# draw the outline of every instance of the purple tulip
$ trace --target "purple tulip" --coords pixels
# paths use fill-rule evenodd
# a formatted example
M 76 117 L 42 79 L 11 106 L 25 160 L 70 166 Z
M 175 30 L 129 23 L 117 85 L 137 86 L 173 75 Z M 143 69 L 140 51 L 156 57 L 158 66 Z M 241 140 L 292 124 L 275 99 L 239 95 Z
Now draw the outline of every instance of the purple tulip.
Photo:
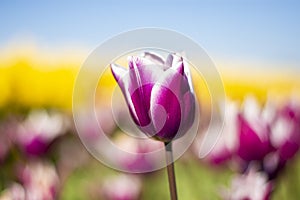
M 291 159 L 298 151 L 300 147 L 300 112 L 299 108 L 294 106 L 290 104 L 286 105 L 279 111 L 277 116 L 273 123 L 271 128 L 272 132 L 271 136 L 270 136 L 272 144 L 278 152 L 280 160 L 285 161 Z
M 176 54 L 170 54 L 165 60 L 158 55 L 151 53 L 145 53 L 140 57 L 129 57 L 129 69 L 119 66 L 115 64 L 111 64 L 111 68 L 114 78 L 118 83 L 126 100 L 131 116 L 133 120 L 140 130 L 150 137 L 161 141 L 168 142 L 183 135 L 191 127 L 194 120 L 195 112 L 195 99 L 189 69 L 182 57 Z
M 280 172 L 284 169 L 289 160 L 293 158 L 300 149 L 300 105 L 293 101 L 290 102 L 282 107 L 282 106 L 272 101 L 267 101 L 262 109 L 255 99 L 251 97 L 245 99 L 243 107 L 240 109 L 232 109 L 232 103 L 227 103 L 225 120 L 223 132 L 220 139 L 206 159 L 210 163 L 216 165 L 222 164 L 228 160 L 233 161 L 234 166 L 238 167 L 238 171 L 245 173 L 254 164 L 258 167 L 257 170 L 264 172 L 267 176 L 269 181 L 275 179 Z
M 238 156 L 242 159 L 246 161 L 261 160 L 269 153 L 273 150 L 269 138 L 270 132 L 268 124 L 262 117 L 262 113 L 258 105 L 258 104 L 254 98 L 248 98 L 244 103 L 244 109 L 242 113 L 238 116 L 239 136 L 239 146 L 237 152 Z
M 272 152 L 264 158 L 263 165 L 263 170 L 269 175 L 269 179 L 273 179 L 277 177 L 278 173 L 284 169 L 288 161 L 294 157 L 299 150 L 300 146 L 300 109 L 299 105 L 295 104 L 295 101 L 290 101 L 282 107 L 278 108 L 274 119 L 271 124 L 271 129 L 270 140 L 272 145 L 274 149 L 274 152 Z
M 61 114 L 55 113 L 49 114 L 45 111 L 32 111 L 29 115 L 25 121 L 19 125 L 17 132 L 15 136 L 14 140 L 21 148 L 26 154 L 30 155 L 34 155 L 36 156 L 44 154 L 48 150 L 49 146 L 53 141 L 57 137 L 65 132 L 66 128 L 66 119 Z

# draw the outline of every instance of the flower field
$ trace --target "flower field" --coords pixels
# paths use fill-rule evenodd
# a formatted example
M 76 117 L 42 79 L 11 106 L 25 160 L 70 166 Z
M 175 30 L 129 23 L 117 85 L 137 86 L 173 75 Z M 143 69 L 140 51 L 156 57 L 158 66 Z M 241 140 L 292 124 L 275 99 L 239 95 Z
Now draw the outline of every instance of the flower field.
M 81 65 L 87 55 L 83 54 L 76 55 L 67 53 L 60 55 L 44 51 L 15 49 L 11 50 L 3 50 L 0 55 L 0 200 L 42 200 L 61 199 L 65 200 L 94 199 L 126 200 L 169 199 L 166 171 L 162 170 L 141 174 L 129 174 L 118 172 L 100 163 L 88 153 L 77 134 L 72 115 L 72 97 L 74 84 Z M 254 70 L 231 68 L 225 64 L 216 63 L 223 81 L 226 94 L 225 105 L 225 122 L 222 134 L 212 151 L 203 160 L 198 157 L 198 142 L 194 143 L 175 164 L 179 199 L 251 199 L 255 200 L 274 199 L 300 199 L 300 159 L 299 155 L 300 139 L 300 82 L 297 76 L 297 70 L 272 69 L 268 68 Z M 140 144 L 123 135 L 109 112 L 98 113 L 105 130 L 117 144 L 134 152 L 143 152 L 161 145 L 152 140 Z M 195 89 L 200 106 L 200 112 L 204 117 L 204 127 L 198 131 L 197 142 L 206 130 L 205 114 L 209 111 L 209 92 L 203 92 L 205 87 L 202 79 L 193 72 L 192 76 Z M 103 100 L 96 103 L 109 109 L 111 98 L 101 98 L 118 86 L 108 68 L 100 81 L 102 85 L 96 96 Z M 129 169 L 136 166 L 150 170 L 154 167 L 152 162 L 141 157 L 127 158 L 112 155 L 123 168 Z M 86 119 L 85 137 L 93 140 L 95 132 L 94 124 L 89 123 L 88 115 Z M 124 108 L 119 108 L 121 114 Z

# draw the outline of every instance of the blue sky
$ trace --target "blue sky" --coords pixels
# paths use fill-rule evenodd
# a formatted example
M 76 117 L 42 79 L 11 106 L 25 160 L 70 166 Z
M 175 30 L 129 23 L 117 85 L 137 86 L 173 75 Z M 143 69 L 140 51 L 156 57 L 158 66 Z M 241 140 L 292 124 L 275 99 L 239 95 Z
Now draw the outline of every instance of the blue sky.
M 145 1 L 115 1 L 60 1 L 56 0 L 46 2 L 29 0 L 21 2 L 13 1 L 0 1 L 0 47 L 8 44 L 15 39 L 26 39 L 26 37 L 34 38 L 38 44 L 52 46 L 73 44 L 85 46 L 92 49 L 106 39 L 123 31 L 141 27 L 158 27 L 176 30 L 192 38 L 205 48 L 210 55 L 227 59 L 236 59 L 259 60 L 293 64 L 300 67 L 300 4 L 296 1 L 273 1 L 269 0 L 255 1 L 220 1 L 215 0 L 211 1 L 183 1 L 178 0 L 172 1 L 161 0 Z

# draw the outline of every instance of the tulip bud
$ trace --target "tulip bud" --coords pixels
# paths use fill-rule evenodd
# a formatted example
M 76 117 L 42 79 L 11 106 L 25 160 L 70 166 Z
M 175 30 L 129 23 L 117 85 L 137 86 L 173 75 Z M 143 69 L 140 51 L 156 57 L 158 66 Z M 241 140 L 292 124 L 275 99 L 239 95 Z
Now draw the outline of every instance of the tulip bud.
M 182 57 L 176 54 L 170 54 L 166 60 L 157 55 L 152 53 L 144 53 L 143 57 L 129 57 L 129 69 L 119 66 L 115 64 L 111 64 L 111 69 L 114 77 L 121 89 L 129 109 L 129 111 L 134 122 L 143 133 L 152 138 L 165 142 L 169 142 L 173 139 L 178 138 L 185 134 L 192 125 L 195 117 L 195 100 L 191 77 L 188 66 Z

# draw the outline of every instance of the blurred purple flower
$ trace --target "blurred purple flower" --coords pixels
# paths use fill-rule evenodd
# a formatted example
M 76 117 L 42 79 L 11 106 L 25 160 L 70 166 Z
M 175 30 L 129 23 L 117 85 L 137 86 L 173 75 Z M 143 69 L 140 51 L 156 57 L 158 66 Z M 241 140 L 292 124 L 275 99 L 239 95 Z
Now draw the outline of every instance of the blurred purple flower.
M 291 97 L 289 101 L 283 107 L 279 112 L 280 112 L 280 114 L 292 120 L 292 121 L 299 122 L 300 120 L 300 99 L 295 97 Z
M 279 172 L 283 170 L 286 164 L 286 160 L 284 160 L 280 159 L 280 157 L 278 151 L 274 151 L 265 156 L 264 160 L 262 162 L 261 160 L 262 169 L 259 169 L 264 172 L 268 175 L 268 179 L 271 180 L 275 179 L 277 176 Z
M 170 54 L 166 60 L 158 55 L 151 53 L 144 53 L 143 57 L 131 57 L 129 60 L 129 70 L 115 64 L 111 64 L 111 69 L 115 79 L 118 83 L 126 100 L 131 115 L 133 120 L 140 130 L 149 136 L 161 141 L 168 142 L 183 135 L 191 127 L 194 120 L 195 110 L 195 100 L 191 78 L 188 66 L 182 57 L 176 54 Z
M 54 139 L 65 132 L 67 128 L 67 122 L 66 118 L 62 115 L 58 113 L 52 113 L 48 114 L 45 110 L 38 111 L 32 111 L 24 122 L 20 124 L 18 128 L 17 133 L 14 139 L 19 146 L 21 147 L 24 152 L 30 155 L 40 155 L 46 152 L 49 146 Z
M 259 106 L 257 101 L 252 97 L 248 97 L 244 102 L 243 111 L 239 114 L 238 119 L 238 128 L 239 146 L 237 150 L 238 156 L 245 161 L 262 160 L 269 153 L 273 150 L 269 138 L 270 134 L 270 130 L 269 125 L 266 120 L 262 117 L 262 111 Z
M 24 187 L 26 195 L 26 199 L 39 200 L 53 200 L 57 198 L 57 196 L 59 188 L 59 183 L 60 183 L 58 175 L 54 165 L 51 164 L 46 162 L 38 161 L 32 161 L 23 168 L 20 169 L 19 174 L 19 178 Z
M 231 185 L 229 189 L 222 192 L 222 195 L 225 200 L 266 200 L 270 199 L 270 197 L 272 190 L 272 183 L 268 181 L 267 176 L 263 173 L 259 172 L 258 173 L 256 169 L 252 168 L 246 174 L 238 175 L 232 179 Z
M 244 172 L 254 163 L 259 166 L 258 170 L 263 171 L 268 175 L 268 179 L 271 180 L 277 177 L 278 173 L 284 168 L 288 160 L 292 159 L 299 150 L 300 146 L 300 106 L 297 101 L 293 100 L 286 104 L 282 105 L 270 100 L 265 103 L 264 107 L 261 108 L 254 97 L 249 97 L 245 99 L 242 109 L 238 109 L 237 106 L 233 106 L 235 102 L 227 102 L 224 129 L 220 139 L 205 160 L 214 165 L 222 164 L 227 160 L 234 161 L 230 164 L 238 164 L 233 166 L 237 166 L 239 171 Z
M 138 200 L 141 192 L 142 185 L 141 181 L 137 176 L 131 175 L 119 175 L 119 176 L 107 179 L 103 184 L 102 191 L 103 197 L 108 200 Z
M 269 179 L 274 179 L 277 175 L 285 166 L 288 160 L 292 159 L 296 154 L 299 150 L 300 146 L 300 106 L 290 102 L 284 105 L 281 109 L 279 109 L 275 118 L 271 126 L 271 132 L 270 139 L 275 151 L 267 155 L 263 162 L 263 170 L 269 175 Z
M 271 139 L 272 144 L 278 152 L 280 159 L 284 161 L 290 159 L 296 154 L 299 149 L 300 145 L 300 127 L 299 122 L 294 121 L 288 117 L 287 116 L 279 115 L 272 126 L 272 130 Z

